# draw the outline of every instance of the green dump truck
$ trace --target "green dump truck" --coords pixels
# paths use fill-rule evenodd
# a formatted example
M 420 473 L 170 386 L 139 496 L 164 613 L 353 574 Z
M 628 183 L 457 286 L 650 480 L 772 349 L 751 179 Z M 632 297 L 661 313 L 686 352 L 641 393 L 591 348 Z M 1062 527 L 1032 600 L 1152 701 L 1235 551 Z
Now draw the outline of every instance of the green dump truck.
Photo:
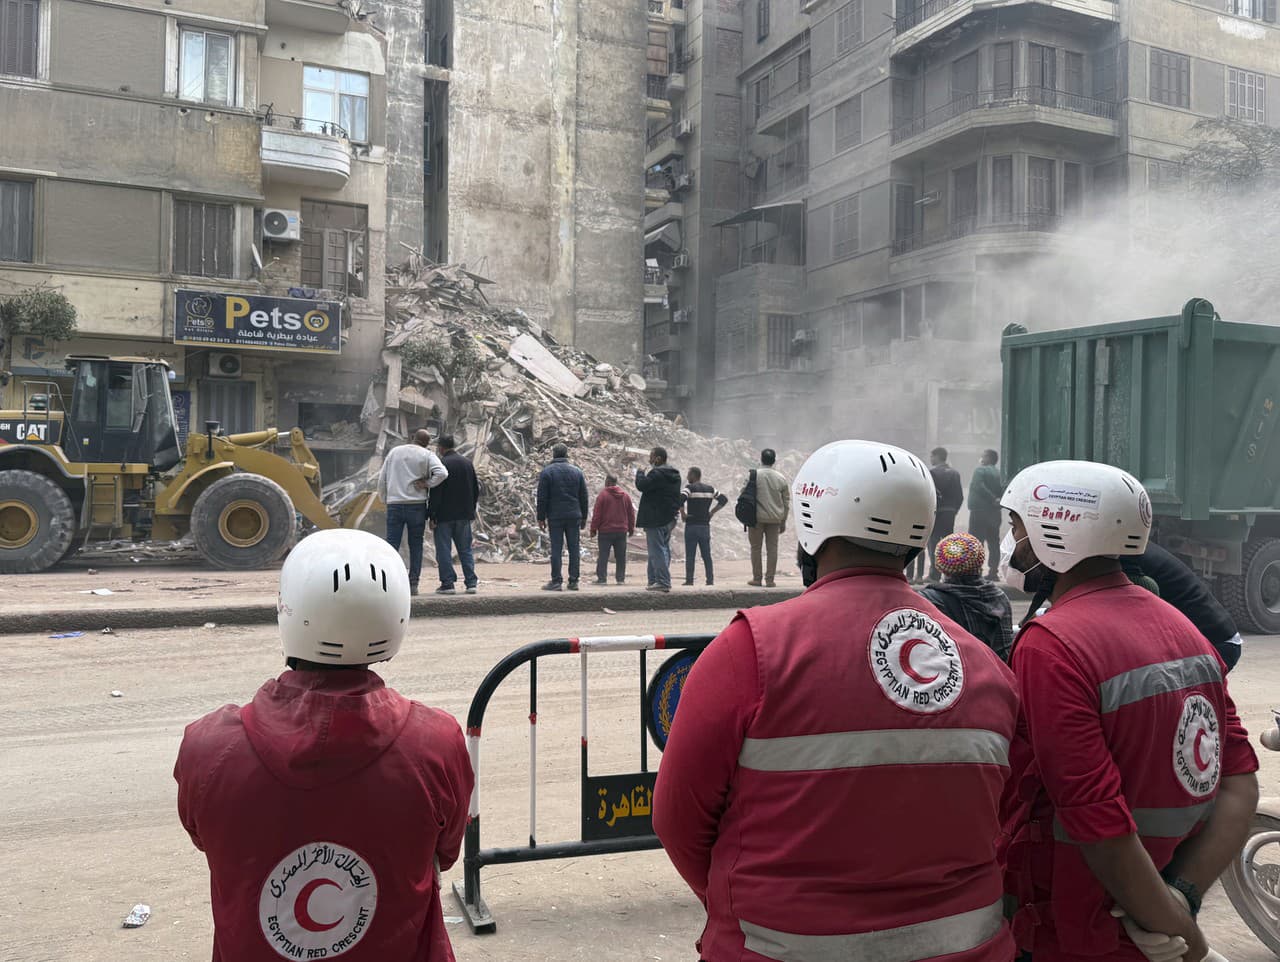
M 1155 505 L 1154 540 L 1188 562 L 1207 579 L 1242 629 L 1280 634 L 1280 439 L 1277 435 L 1277 402 L 1280 398 L 1280 327 L 1222 321 L 1208 301 L 1194 298 L 1176 315 L 1039 333 L 1012 325 L 1002 339 L 1003 385 L 1003 458 L 1009 475 L 1039 460 L 1088 459 L 1117 465 L 1142 480 Z

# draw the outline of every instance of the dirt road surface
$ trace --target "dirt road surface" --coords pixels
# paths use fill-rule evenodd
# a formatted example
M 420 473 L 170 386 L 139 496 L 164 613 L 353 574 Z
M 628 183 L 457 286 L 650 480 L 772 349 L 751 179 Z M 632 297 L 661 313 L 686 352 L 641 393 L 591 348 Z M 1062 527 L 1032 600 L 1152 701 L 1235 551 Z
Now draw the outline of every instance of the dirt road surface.
M 171 767 L 184 724 L 227 701 L 241 702 L 282 666 L 276 636 L 270 627 L 233 628 L 142 631 L 56 640 L 41 636 L 7 636 L 0 651 L 0 771 L 4 772 L 3 817 L 0 821 L 0 900 L 8 920 L 0 944 L 0 962 L 164 962 L 209 959 L 211 933 L 206 866 L 177 821 Z M 484 895 L 498 922 L 497 934 L 476 937 L 458 920 L 449 925 L 459 962 L 549 960 L 693 960 L 702 911 L 659 851 L 493 868 L 483 873 Z M 503 655 L 524 642 L 566 635 L 714 631 L 726 624 L 730 611 L 647 614 L 536 616 L 418 621 L 400 657 L 382 669 L 389 682 L 405 693 L 463 716 L 479 679 Z M 540 664 L 538 838 L 544 842 L 578 838 L 578 660 L 566 655 Z M 486 719 L 482 769 L 484 846 L 525 844 L 528 833 L 527 687 L 523 668 L 499 692 Z M 636 771 L 639 751 L 637 655 L 593 655 L 590 660 L 592 773 Z M 1269 722 L 1268 708 L 1280 697 L 1280 638 L 1252 638 L 1231 686 L 1247 723 L 1254 732 Z M 1233 962 L 1271 960 L 1215 888 L 1201 917 L 1213 942 Z M 122 930 L 119 924 L 135 902 L 150 903 L 154 916 L 141 930 Z M 1263 793 L 1280 794 L 1280 755 L 1263 757 Z M 447 895 L 445 915 L 455 921 L 461 912 Z M 446 885 L 461 876 L 457 866 L 447 874 Z

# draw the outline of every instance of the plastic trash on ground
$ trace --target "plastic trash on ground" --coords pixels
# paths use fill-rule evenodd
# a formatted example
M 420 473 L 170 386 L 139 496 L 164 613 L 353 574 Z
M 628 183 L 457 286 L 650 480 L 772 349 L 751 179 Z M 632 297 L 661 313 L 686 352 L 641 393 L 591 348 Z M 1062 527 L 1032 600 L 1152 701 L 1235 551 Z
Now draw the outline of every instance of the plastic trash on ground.
M 142 904 L 136 904 L 122 923 L 122 928 L 138 928 L 146 924 L 150 917 L 151 913 L 150 905 Z

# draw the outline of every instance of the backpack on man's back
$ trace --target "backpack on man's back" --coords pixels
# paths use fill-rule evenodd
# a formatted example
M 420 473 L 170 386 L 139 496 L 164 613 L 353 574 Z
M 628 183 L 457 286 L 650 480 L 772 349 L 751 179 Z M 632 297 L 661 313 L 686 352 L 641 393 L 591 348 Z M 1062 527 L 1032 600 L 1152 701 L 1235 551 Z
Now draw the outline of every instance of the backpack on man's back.
M 735 518 L 746 528 L 754 527 L 758 524 L 757 479 L 757 470 L 751 469 L 747 482 L 740 493 L 736 502 L 734 510 Z

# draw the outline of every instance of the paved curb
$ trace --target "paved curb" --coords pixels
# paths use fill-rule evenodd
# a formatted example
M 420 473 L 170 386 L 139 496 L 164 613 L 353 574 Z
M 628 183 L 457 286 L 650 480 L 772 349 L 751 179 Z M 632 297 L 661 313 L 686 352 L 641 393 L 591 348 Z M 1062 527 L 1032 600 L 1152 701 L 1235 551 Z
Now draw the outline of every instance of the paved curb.
M 577 592 L 439 597 L 420 597 L 414 600 L 412 611 L 415 619 L 496 616 L 553 613 L 598 613 L 606 607 L 616 612 L 694 610 L 747 607 L 783 601 L 801 593 L 788 588 L 699 591 L 674 590 L 670 593 L 584 591 Z M 127 608 L 57 612 L 38 610 L 0 615 L 0 635 L 54 633 L 68 631 L 100 632 L 103 628 L 126 629 L 198 627 L 210 622 L 220 625 L 255 625 L 275 623 L 277 612 L 275 605 L 258 603 L 232 607 L 223 605 L 183 608 Z

